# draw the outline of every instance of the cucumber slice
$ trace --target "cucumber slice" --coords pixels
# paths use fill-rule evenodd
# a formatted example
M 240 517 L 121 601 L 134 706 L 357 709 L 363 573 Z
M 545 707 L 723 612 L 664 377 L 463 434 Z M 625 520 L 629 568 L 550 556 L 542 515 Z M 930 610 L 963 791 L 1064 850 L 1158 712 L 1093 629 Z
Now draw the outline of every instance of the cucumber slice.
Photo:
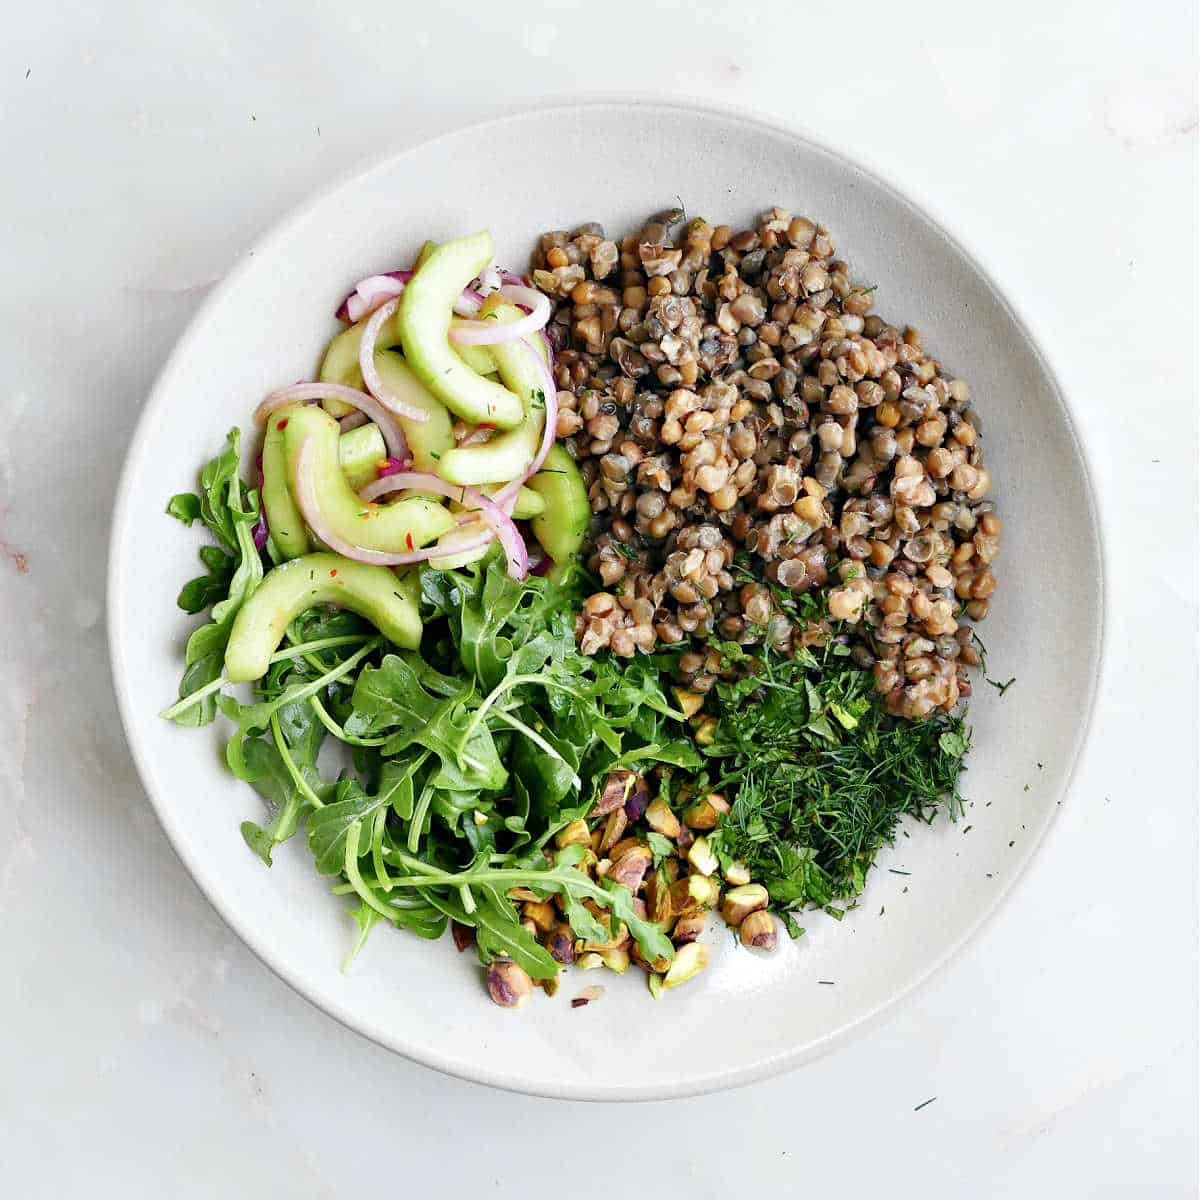
M 467 485 L 509 481 L 520 477 L 529 469 L 540 445 L 545 421 L 544 374 L 524 343 L 517 341 L 498 344 L 492 347 L 502 379 L 509 389 L 520 398 L 525 410 L 525 417 L 520 427 L 500 434 L 484 444 L 453 449 L 441 457 L 440 474 L 450 482 Z M 484 311 L 494 313 L 497 320 L 507 322 L 518 320 L 522 314 L 515 306 L 503 301 L 489 302 Z
M 586 489 L 575 462 L 565 448 L 557 444 L 552 446 L 543 466 L 529 481 L 529 487 L 541 495 L 545 503 L 545 513 L 531 520 L 531 528 L 538 541 L 555 563 L 561 564 L 573 560 L 581 547 L 591 519 L 591 508 Z
M 515 520 L 529 520 L 545 512 L 545 502 L 542 496 L 528 487 L 522 486 L 518 493 L 511 516 Z M 480 485 L 477 490 L 489 497 L 494 497 L 505 485 L 497 484 Z M 452 501 L 450 509 L 460 514 L 465 511 L 464 506 Z
M 455 519 L 444 505 L 424 497 L 410 497 L 386 504 L 364 503 L 354 492 L 343 473 L 338 454 L 339 440 L 337 422 L 319 407 L 305 405 L 292 414 L 286 425 L 285 440 L 288 479 L 294 498 L 296 465 L 301 447 L 306 439 L 313 439 L 315 484 L 323 516 L 337 536 L 354 545 L 389 553 L 401 553 L 427 545 L 455 526 Z
M 333 382 L 361 390 L 364 386 L 359 365 L 359 353 L 362 337 L 368 318 L 364 318 L 340 332 L 329 342 L 317 378 L 322 382 Z M 398 313 L 394 313 L 380 328 L 376 341 L 377 351 L 398 345 L 400 341 Z M 331 399 L 322 402 L 326 410 L 336 418 L 340 418 L 355 410 L 341 401 Z
M 353 611 L 374 624 L 384 637 L 401 648 L 418 649 L 423 626 L 410 582 L 386 568 L 354 562 L 336 554 L 317 552 L 295 558 L 271 570 L 237 613 L 225 652 L 226 675 L 231 682 L 253 681 L 265 674 L 290 622 L 303 611 L 318 605 L 332 605 Z
M 519 491 L 512 514 L 514 520 L 530 520 L 543 514 L 546 507 L 544 498 L 537 492 L 524 485 Z
M 389 457 L 382 434 L 375 423 L 368 423 L 342 434 L 339 439 L 339 459 L 342 469 L 351 488 L 357 492 L 378 477 L 378 466 Z
M 285 438 L 287 425 L 302 405 L 296 405 L 277 410 L 268 417 L 262 452 L 262 467 L 263 479 L 261 500 L 265 511 L 271 539 L 281 559 L 292 559 L 307 553 L 310 548 L 307 528 L 290 491 L 286 461 Z
M 366 319 L 344 329 L 331 340 L 326 350 L 318 375 L 319 381 L 338 383 L 361 390 L 364 386 L 359 364 L 359 353 L 363 331 L 366 323 Z M 473 370 L 481 375 L 491 375 L 497 371 L 497 364 L 488 347 L 451 344 L 451 349 Z M 377 353 L 398 346 L 400 342 L 398 314 L 394 314 L 381 326 L 376 343 Z M 331 399 L 322 402 L 327 412 L 339 419 L 353 411 L 352 407 L 341 401 Z
M 438 541 L 440 546 L 444 545 L 451 553 L 428 560 L 429 566 L 436 570 L 443 571 L 458 569 L 476 561 L 486 555 L 493 543 L 487 543 L 474 549 L 461 552 L 456 554 L 452 552 L 455 544 L 471 540 L 483 532 L 485 528 L 481 522 L 462 526 Z
M 495 375 L 498 369 L 496 360 L 493 355 L 489 346 L 479 345 L 461 344 L 451 341 L 450 346 L 458 356 L 473 370 L 482 376 L 488 376 Z M 452 318 L 451 327 L 465 323 L 460 318 Z
M 398 417 L 398 422 L 404 433 L 416 470 L 432 472 L 438 471 L 440 458 L 454 446 L 453 426 L 449 412 L 421 383 L 399 354 L 387 350 L 376 353 L 376 366 L 385 385 L 402 400 L 426 413 L 429 419 L 420 422 Z
M 524 417 L 522 403 L 511 391 L 479 376 L 449 347 L 448 336 L 453 304 L 466 286 L 492 258 L 493 246 L 491 235 L 485 231 L 439 245 L 418 269 L 402 295 L 398 309 L 400 336 L 407 362 L 421 380 L 453 413 L 474 424 L 487 423 L 503 429 L 515 428 Z

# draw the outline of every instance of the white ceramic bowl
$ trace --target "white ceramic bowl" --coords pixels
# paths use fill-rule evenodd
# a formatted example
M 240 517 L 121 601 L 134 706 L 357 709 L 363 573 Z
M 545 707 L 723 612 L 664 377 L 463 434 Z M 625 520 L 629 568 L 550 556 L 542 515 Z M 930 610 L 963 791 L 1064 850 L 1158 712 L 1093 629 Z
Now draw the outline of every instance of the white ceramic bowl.
M 329 190 L 282 222 L 209 300 L 178 345 L 146 405 L 125 466 L 113 527 L 109 613 L 113 668 L 128 739 L 146 788 L 179 855 L 214 906 L 267 965 L 323 1009 L 386 1047 L 455 1075 L 533 1093 L 575 1098 L 638 1099 L 683 1095 L 750 1081 L 804 1062 L 836 1044 L 926 979 L 994 910 L 1036 849 L 1065 791 L 1090 714 L 1102 634 L 1102 567 L 1094 504 L 1074 422 L 1047 363 L 1020 321 L 975 260 L 921 211 L 881 180 L 827 148 L 758 119 L 663 102 L 605 102 L 532 111 L 468 128 L 395 155 Z M 573 1011 L 567 998 L 598 977 L 567 973 L 560 995 L 513 1014 L 488 1002 L 472 955 L 380 928 L 347 976 L 338 969 L 353 934 L 343 903 L 314 872 L 302 837 L 286 845 L 268 871 L 241 841 L 238 822 L 261 815 L 258 797 L 226 773 L 221 760 L 222 726 L 183 731 L 154 715 L 176 695 L 184 638 L 194 622 L 174 607 L 179 585 L 196 571 L 199 540 L 163 513 L 167 497 L 190 486 L 231 425 L 247 426 L 264 391 L 311 373 L 335 325 L 332 310 L 357 277 L 410 262 L 421 242 L 488 226 L 496 236 L 499 261 L 521 267 L 538 232 L 596 220 L 621 233 L 678 197 L 690 212 L 737 224 L 775 202 L 827 224 L 860 280 L 874 283 L 881 313 L 918 326 L 937 357 L 972 384 L 1005 527 L 998 592 L 984 629 L 993 677 L 1018 677 L 1006 698 L 984 684 L 971 704 L 975 741 L 965 791 L 974 803 L 959 825 L 916 826 L 880 859 L 860 907 L 839 924 L 817 915 L 804 938 L 767 958 L 744 952 L 714 929 L 715 963 L 699 981 L 655 1004 L 636 970 L 622 979 L 606 974 L 604 1001 Z

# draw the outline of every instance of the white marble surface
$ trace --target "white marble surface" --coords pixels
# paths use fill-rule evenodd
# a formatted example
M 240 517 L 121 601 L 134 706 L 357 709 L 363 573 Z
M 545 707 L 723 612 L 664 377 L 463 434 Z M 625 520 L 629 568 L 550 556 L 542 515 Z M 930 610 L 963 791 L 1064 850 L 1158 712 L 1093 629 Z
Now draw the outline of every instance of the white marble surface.
M 0 46 L 0 265 L 7 285 L 0 299 L 0 1036 L 0 1193 L 10 1197 L 245 1196 L 325 1197 L 418 1189 L 425 1195 L 622 1195 L 631 1179 L 665 1197 L 820 1193 L 1001 1197 L 1194 1196 L 1196 1184 L 1196 75 L 1194 6 L 1186 2 L 949 4 L 851 6 L 653 4 L 487 6 L 468 21 L 465 6 L 124 3 L 12 7 Z M 122 453 L 151 380 L 205 292 L 280 212 L 363 157 L 516 102 L 579 90 L 649 87 L 747 105 L 794 120 L 882 169 L 980 251 L 1046 344 L 1083 421 L 1101 495 L 1110 557 L 1112 638 L 1093 740 L 1054 832 L 1019 891 L 963 955 L 882 1028 L 799 1073 L 726 1096 L 604 1111 L 495 1093 L 411 1066 L 347 1032 L 290 992 L 243 949 L 199 896 L 166 844 L 129 764 L 110 691 L 102 619 L 108 515 Z

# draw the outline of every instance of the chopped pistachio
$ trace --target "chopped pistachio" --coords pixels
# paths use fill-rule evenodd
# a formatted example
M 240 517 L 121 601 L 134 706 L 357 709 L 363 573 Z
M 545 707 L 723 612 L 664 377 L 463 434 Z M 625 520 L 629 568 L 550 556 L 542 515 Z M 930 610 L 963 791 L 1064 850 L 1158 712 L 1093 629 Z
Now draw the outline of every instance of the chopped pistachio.
M 628 823 L 628 819 L 624 808 L 622 807 L 614 810 L 609 814 L 605 823 L 603 833 L 596 849 L 599 854 L 604 855 L 621 840 Z
M 509 959 L 495 961 L 489 965 L 486 975 L 488 991 L 494 1002 L 501 1007 L 518 1009 L 524 1007 L 529 1001 L 532 991 L 532 981 L 523 968 Z
M 652 801 L 645 812 L 645 819 L 650 828 L 667 837 L 673 839 L 679 835 L 681 828 L 679 820 L 663 800 L 659 798 Z
M 748 867 L 744 862 L 736 861 L 731 863 L 728 869 L 724 873 L 726 881 L 732 886 L 741 886 L 751 882 L 751 875 Z
M 650 992 L 655 999 L 661 999 L 664 989 L 664 980 L 662 975 L 652 973 L 648 975 L 648 987 Z
M 715 740 L 718 723 L 717 719 L 713 717 L 704 717 L 700 723 L 694 735 L 694 739 L 697 745 L 704 747 L 712 745 Z
M 592 816 L 605 815 L 623 807 L 630 793 L 638 782 L 638 778 L 632 770 L 621 768 L 610 773 L 601 794 L 592 810 Z
M 705 699 L 705 695 L 680 687 L 673 687 L 672 691 L 680 708 L 687 718 L 695 715 L 703 706 Z
M 561 964 L 572 964 L 575 960 L 574 937 L 569 925 L 559 924 L 545 943 L 552 957 Z
M 602 968 L 605 964 L 600 954 L 595 952 L 589 952 L 578 956 L 575 962 L 575 966 L 581 970 L 593 970 Z
M 619 974 L 624 974 L 629 967 L 631 959 L 628 949 L 623 946 L 597 952 L 605 967 Z
M 716 908 L 720 898 L 720 886 L 717 880 L 700 875 L 693 875 L 688 878 L 688 893 L 694 905 L 704 908 Z
M 690 829 L 707 830 L 715 828 L 721 815 L 730 812 L 730 806 L 724 796 L 719 793 L 710 793 L 689 807 L 684 814 L 684 822 Z
M 683 946 L 677 952 L 674 959 L 663 980 L 664 987 L 673 988 L 689 981 L 702 971 L 708 965 L 710 954 L 709 947 L 697 941 Z
M 555 839 L 556 846 L 561 849 L 573 844 L 590 846 L 591 834 L 586 821 L 582 819 L 577 819 L 572 821 L 556 834 Z
M 707 914 L 703 911 L 684 913 L 676 923 L 671 935 L 674 942 L 677 946 L 693 942 L 701 936 L 707 924 Z
M 752 913 L 742 921 L 739 932 L 740 939 L 745 946 L 766 951 L 774 951 L 777 943 L 777 932 L 774 919 L 768 911 L 761 909 Z
M 531 921 L 540 933 L 550 932 L 556 924 L 557 915 L 554 905 L 548 900 L 526 902 L 523 906 L 522 914 L 525 919 Z
M 701 875 L 710 876 L 717 871 L 719 864 L 716 856 L 705 837 L 698 837 L 687 852 L 688 861 Z
M 627 887 L 631 893 L 636 893 L 640 887 L 645 875 L 651 864 L 652 856 L 650 849 L 641 845 L 635 845 L 614 858 L 612 866 L 608 874 L 611 879 Z
M 752 913 L 767 907 L 769 898 L 766 888 L 762 885 L 757 883 L 744 885 L 730 889 L 725 894 L 721 911 L 726 923 L 734 927 L 739 926 Z

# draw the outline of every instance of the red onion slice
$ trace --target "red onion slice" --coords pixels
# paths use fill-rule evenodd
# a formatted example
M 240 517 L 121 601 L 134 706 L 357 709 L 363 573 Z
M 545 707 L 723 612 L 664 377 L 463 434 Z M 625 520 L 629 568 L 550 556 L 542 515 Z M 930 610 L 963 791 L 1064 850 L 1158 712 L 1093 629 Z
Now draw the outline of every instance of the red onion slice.
M 342 302 L 335 314 L 337 319 L 351 323 L 360 320 L 389 298 L 400 294 L 414 272 L 410 270 L 399 270 L 366 277 Z
M 466 514 L 460 525 L 481 518 L 491 531 L 486 538 L 436 550 L 427 557 L 444 556 L 476 548 L 490 540 L 494 534 L 505 550 L 508 573 L 514 578 L 523 580 L 528 572 L 528 552 L 520 533 L 508 512 L 498 503 L 474 488 L 451 484 L 430 472 L 401 472 L 369 483 L 358 493 L 363 500 L 372 501 L 389 492 L 400 490 L 431 492 L 449 497 L 476 510 Z
M 383 323 L 395 313 L 399 303 L 399 296 L 385 303 L 372 314 L 363 331 L 359 349 L 359 367 L 367 390 L 391 411 L 400 417 L 422 423 L 428 420 L 428 413 L 403 401 L 387 388 L 379 374 L 374 361 L 376 340 Z
M 542 372 L 545 413 L 545 422 L 539 449 L 531 464 L 522 477 L 509 483 L 492 497 L 497 504 L 511 506 L 521 488 L 541 467 L 555 441 L 558 415 L 557 390 L 553 374 L 553 354 L 548 341 L 544 339 L 549 362 L 544 361 L 527 337 L 522 341 L 529 354 L 533 356 Z
M 482 345 L 493 345 L 512 341 L 543 329 L 549 321 L 551 314 L 550 300 L 540 291 L 522 286 L 506 285 L 499 288 L 500 294 L 530 310 L 526 315 L 514 322 L 479 322 L 477 326 L 454 326 L 450 332 L 450 340 L 459 344 Z
M 301 383 L 278 389 L 269 393 L 255 411 L 255 420 L 263 425 L 271 413 L 280 408 L 297 403 L 330 399 L 341 401 L 357 409 L 378 425 L 390 457 L 406 461 L 410 458 L 405 437 L 393 414 L 381 401 L 370 395 L 347 386 L 330 382 Z
M 356 411 L 338 420 L 340 431 L 345 433 L 369 423 L 369 419 L 363 411 Z
M 453 303 L 453 310 L 456 315 L 470 317 L 476 315 L 485 298 L 478 292 L 470 288 L 465 288 L 460 298 Z

